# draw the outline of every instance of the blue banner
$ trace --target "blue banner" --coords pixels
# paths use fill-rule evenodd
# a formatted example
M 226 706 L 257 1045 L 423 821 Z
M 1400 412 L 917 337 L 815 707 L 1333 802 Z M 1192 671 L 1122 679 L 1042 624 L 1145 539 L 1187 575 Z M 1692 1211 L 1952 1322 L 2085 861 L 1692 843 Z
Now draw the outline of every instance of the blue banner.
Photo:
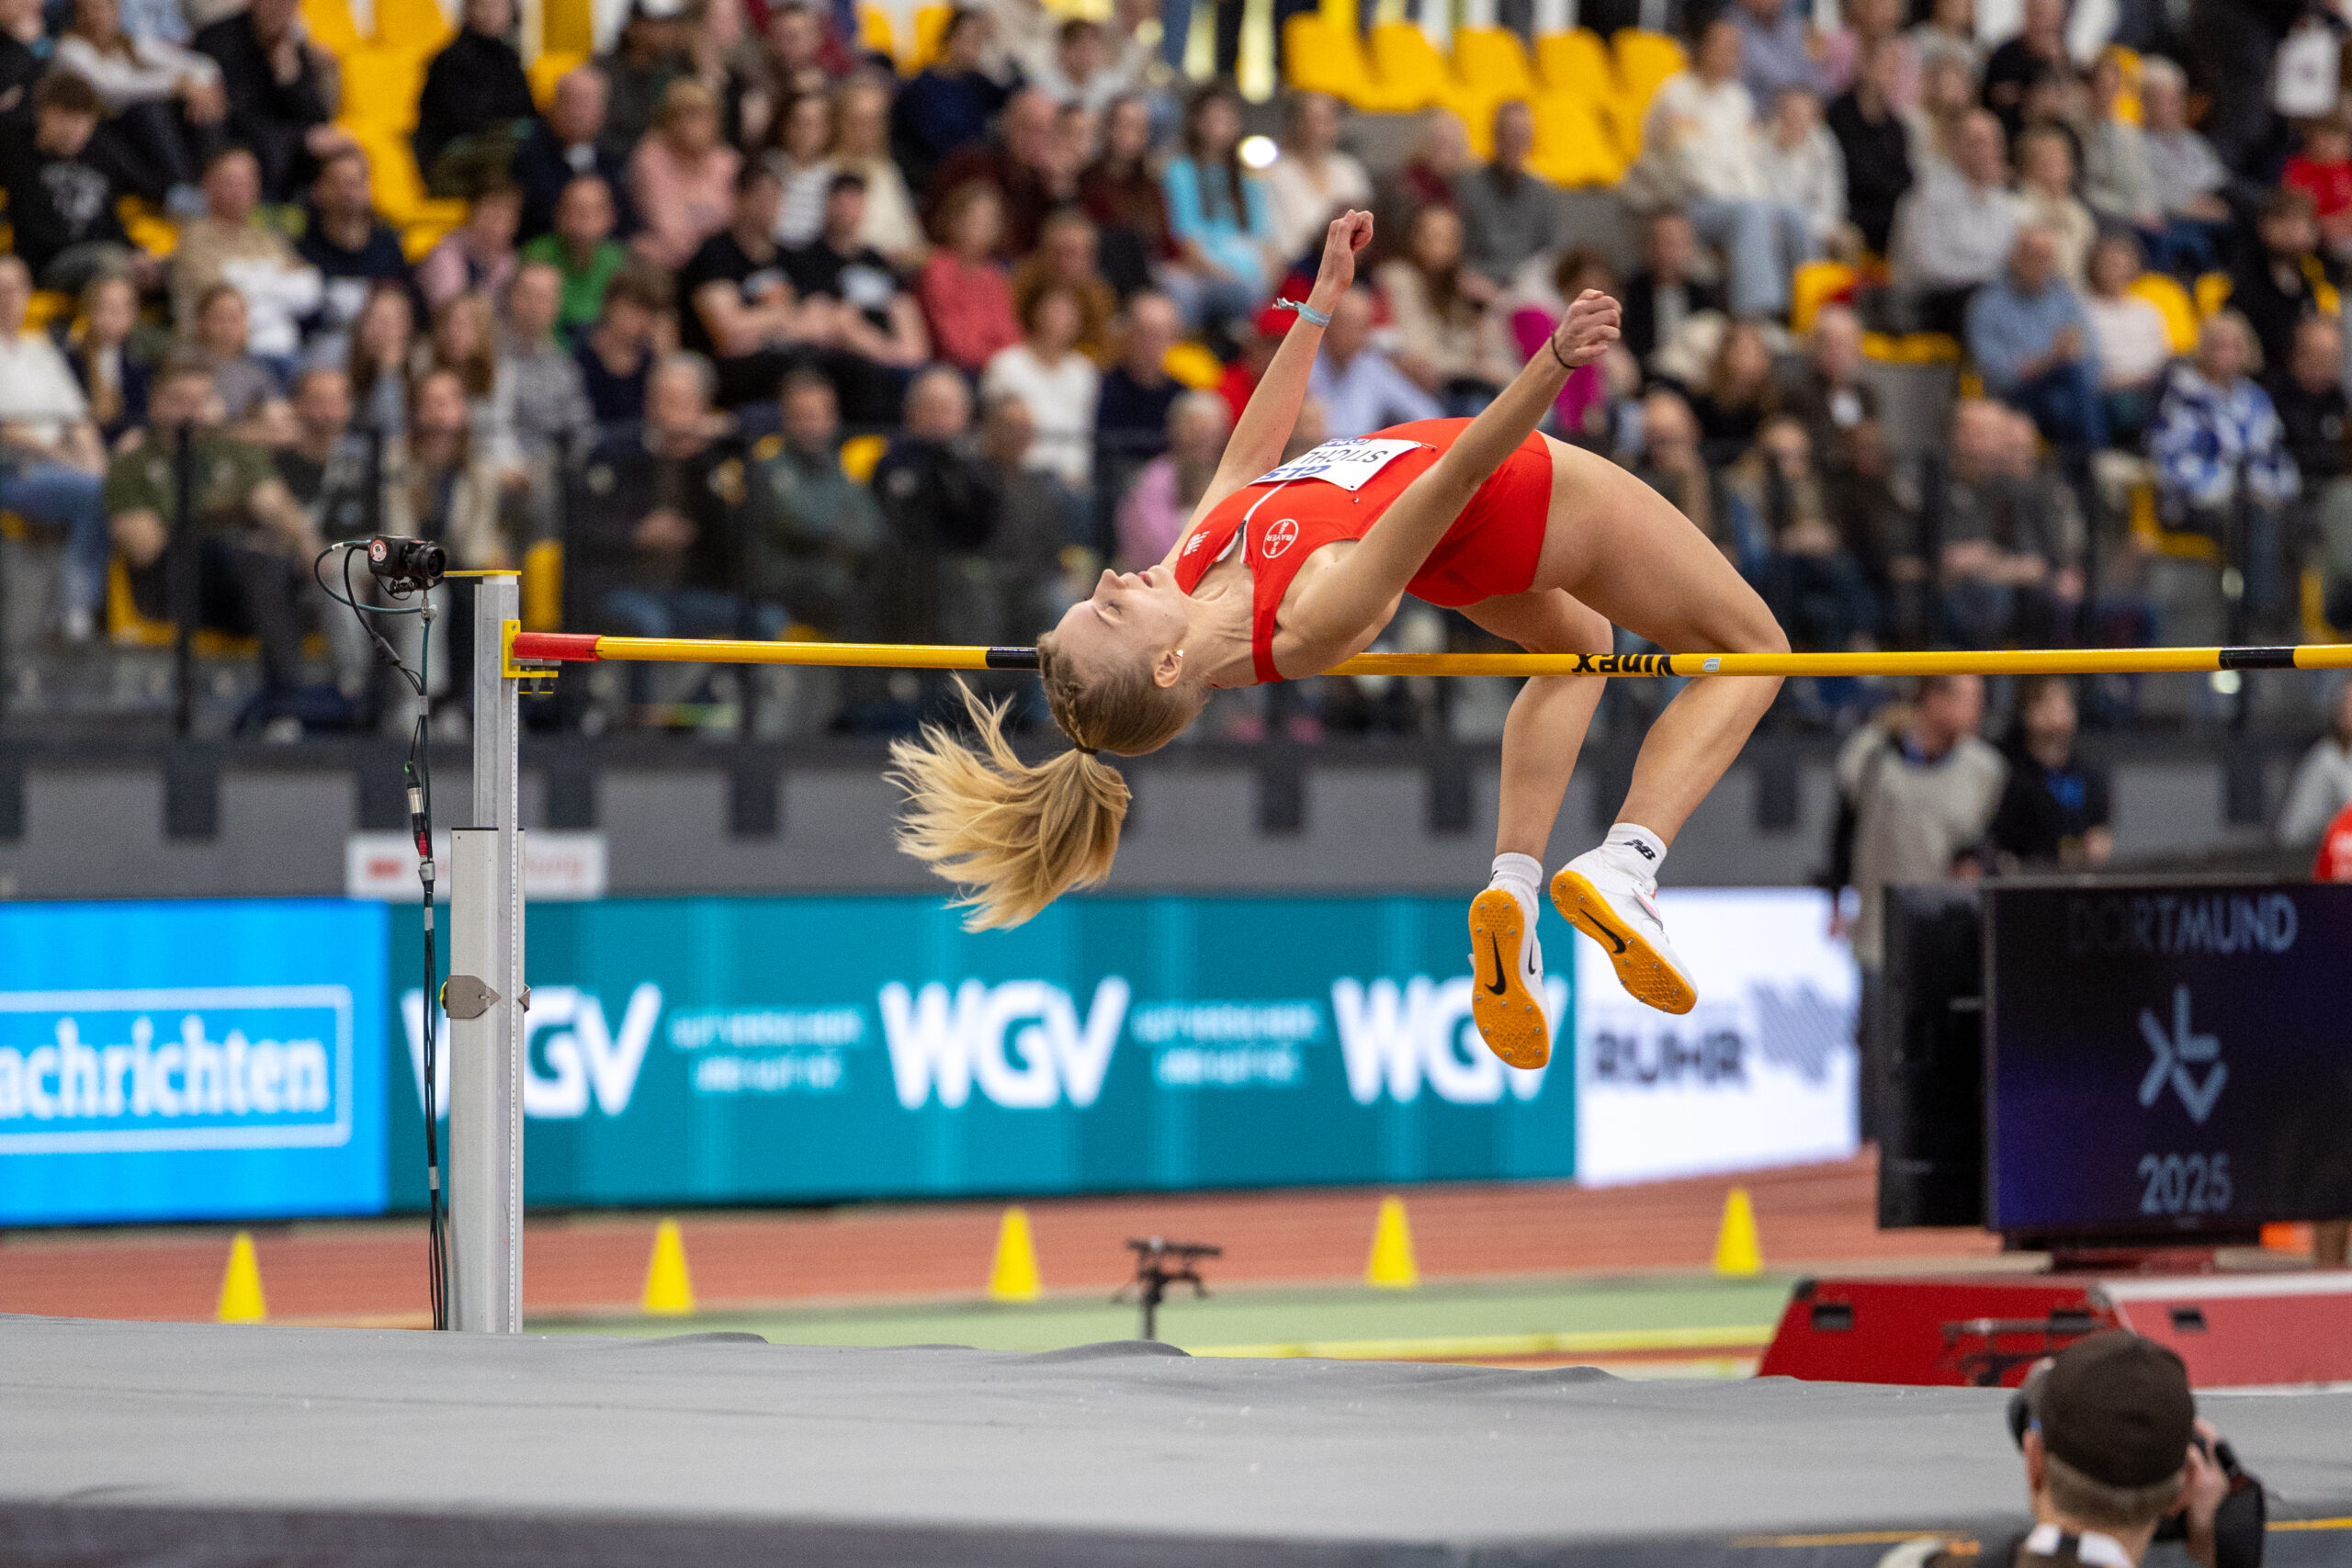
M 699 897 L 533 905 L 527 925 L 526 1199 L 540 1205 L 752 1201 L 1572 1176 L 1577 1154 L 1573 1073 L 1506 1069 L 1472 1026 L 1464 901 L 1451 897 L 1065 899 L 1017 931 L 967 934 L 935 897 L 827 898 Z M 421 1207 L 423 993 L 413 922 L 393 923 L 402 1091 L 392 1098 L 393 1201 Z M 1568 1040 L 1569 983 L 1550 981 L 1555 1040 Z M 1548 931 L 1565 959 L 1569 932 Z
M 368 1213 L 385 1207 L 386 910 L 335 899 L 0 905 L 0 1224 L 58 1223 Z

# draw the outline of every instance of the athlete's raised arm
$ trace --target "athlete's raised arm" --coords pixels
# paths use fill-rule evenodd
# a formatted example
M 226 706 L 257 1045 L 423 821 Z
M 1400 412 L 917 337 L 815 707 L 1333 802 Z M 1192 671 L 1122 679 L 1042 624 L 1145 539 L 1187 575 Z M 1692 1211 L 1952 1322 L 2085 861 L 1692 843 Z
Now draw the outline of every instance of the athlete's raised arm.
M 1286 334 L 1230 434 L 1219 467 L 1183 530 L 1180 531 L 1163 563 L 1172 568 L 1192 528 L 1223 499 L 1277 466 L 1291 437 L 1323 334 L 1323 328 L 1302 313 Z M 1318 273 L 1306 306 L 1327 320 L 1334 305 L 1354 283 L 1355 256 L 1372 239 L 1374 220 L 1369 212 L 1349 210 L 1329 224 Z
M 1309 642 L 1346 641 L 1383 619 L 1478 489 L 1539 425 L 1573 370 L 1600 358 L 1619 335 L 1618 302 L 1596 290 L 1586 290 L 1569 308 L 1552 339 L 1530 359 L 1511 383 L 1467 427 L 1438 461 L 1410 483 L 1358 543 L 1335 566 L 1302 586 L 1295 607 L 1296 633 Z

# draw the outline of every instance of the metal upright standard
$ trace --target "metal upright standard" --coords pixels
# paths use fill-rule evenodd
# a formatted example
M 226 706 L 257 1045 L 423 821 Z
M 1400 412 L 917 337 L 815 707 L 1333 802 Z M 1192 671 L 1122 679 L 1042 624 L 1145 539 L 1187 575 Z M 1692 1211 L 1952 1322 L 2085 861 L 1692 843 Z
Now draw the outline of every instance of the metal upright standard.
M 442 994 L 449 1022 L 449 1211 L 452 1237 L 451 1323 L 459 1331 L 510 1333 L 521 1328 L 524 1020 L 528 997 L 524 976 L 525 913 L 519 813 L 518 685 L 505 650 L 520 615 L 517 575 L 498 571 L 479 576 L 474 617 L 472 826 L 452 832 L 450 970 Z

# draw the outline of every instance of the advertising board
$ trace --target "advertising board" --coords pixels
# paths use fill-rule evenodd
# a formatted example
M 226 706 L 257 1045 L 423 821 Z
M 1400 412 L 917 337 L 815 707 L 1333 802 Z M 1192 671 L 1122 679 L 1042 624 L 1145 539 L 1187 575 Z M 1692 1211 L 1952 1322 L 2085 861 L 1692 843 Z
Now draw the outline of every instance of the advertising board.
M 385 1206 L 386 919 L 382 907 L 319 899 L 0 904 L 0 1224 L 370 1213 Z
M 1860 1060 L 1852 1040 L 1860 978 L 1846 943 L 1829 935 L 1829 897 L 1815 889 L 1668 889 L 1657 898 L 1675 948 L 1690 971 L 1701 998 L 1691 1013 L 1677 1017 L 1649 1009 L 1624 994 L 1598 944 L 1579 940 L 1574 946 L 1578 1178 L 1590 1185 L 1654 1179 L 1848 1157 L 1859 1149 L 1856 1091 Z
M 1471 1022 L 1463 903 L 1453 898 L 1091 898 L 1066 900 L 1015 931 L 967 934 L 935 897 L 632 899 L 533 907 L 528 926 L 526 1197 L 537 1204 L 755 1201 L 1573 1175 L 1576 1134 L 1571 1074 L 1509 1070 L 1482 1045 Z M 420 1147 L 424 995 L 413 981 L 401 988 L 393 1035 L 408 1043 L 393 1117 L 395 1149 Z M 422 1204 L 420 1161 L 399 1156 L 391 1168 L 395 1201 Z M 405 920 L 396 926 L 395 976 L 416 973 L 415 934 Z M 1567 984 L 1553 981 L 1555 1028 L 1569 1013 Z

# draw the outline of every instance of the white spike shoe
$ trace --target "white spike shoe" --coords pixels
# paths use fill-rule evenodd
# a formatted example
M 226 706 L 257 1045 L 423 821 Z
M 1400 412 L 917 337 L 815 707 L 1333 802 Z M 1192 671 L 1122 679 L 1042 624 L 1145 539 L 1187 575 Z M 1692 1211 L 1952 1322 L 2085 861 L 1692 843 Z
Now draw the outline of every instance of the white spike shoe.
M 1555 875 L 1549 888 L 1554 904 L 1571 925 L 1600 944 L 1608 954 L 1623 988 L 1636 999 L 1670 1014 L 1689 1013 L 1698 998 L 1688 972 L 1668 941 L 1655 900 L 1656 879 L 1629 875 L 1595 850 L 1575 859 Z
M 1545 1008 L 1543 963 L 1536 933 L 1536 913 L 1505 887 L 1489 887 L 1474 898 L 1468 920 L 1472 942 L 1474 1021 L 1494 1055 L 1511 1066 L 1529 1069 L 1544 1067 L 1550 1057 L 1551 1032 Z

